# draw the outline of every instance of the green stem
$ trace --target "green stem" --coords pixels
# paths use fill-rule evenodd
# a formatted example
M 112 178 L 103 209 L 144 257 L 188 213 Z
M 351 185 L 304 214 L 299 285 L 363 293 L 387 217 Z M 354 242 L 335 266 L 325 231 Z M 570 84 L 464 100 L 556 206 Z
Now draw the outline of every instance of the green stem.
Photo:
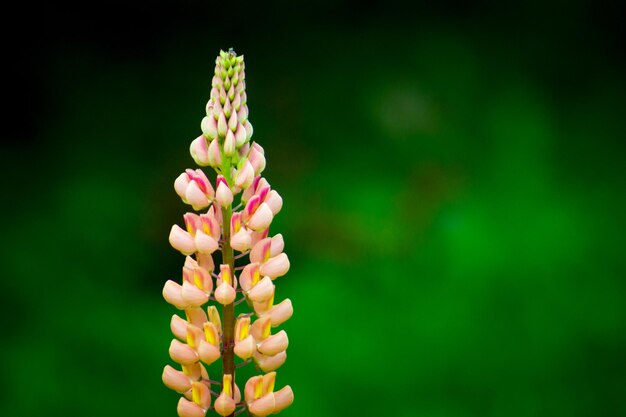
M 228 374 L 232 375 L 232 384 L 231 391 L 234 395 L 235 375 L 234 352 L 234 330 L 235 326 L 234 309 L 234 303 L 223 306 L 223 354 L 222 359 L 223 375 Z M 230 226 L 232 214 L 232 204 L 227 207 L 222 208 L 224 242 L 222 248 L 222 253 L 223 263 L 229 265 L 233 281 L 234 279 L 234 253 L 230 243 Z M 224 157 L 224 176 L 230 187 L 230 160 Z M 233 412 L 229 417 L 233 416 Z

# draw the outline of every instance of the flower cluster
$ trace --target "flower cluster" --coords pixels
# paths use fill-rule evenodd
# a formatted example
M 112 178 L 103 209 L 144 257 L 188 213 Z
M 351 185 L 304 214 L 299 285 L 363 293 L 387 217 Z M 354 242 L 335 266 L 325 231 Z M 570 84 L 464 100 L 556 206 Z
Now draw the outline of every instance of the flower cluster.
M 164 368 L 162 379 L 166 386 L 182 394 L 177 407 L 179 417 L 204 417 L 210 408 L 222 416 L 236 415 L 246 409 L 251 415 L 260 417 L 276 413 L 292 404 L 294 394 L 288 385 L 274 393 L 275 372 L 285 361 L 289 341 L 285 330 L 273 332 L 274 328 L 288 320 L 294 312 L 289 298 L 275 304 L 275 279 L 286 274 L 290 266 L 281 233 L 270 237 L 269 231 L 272 220 L 282 209 L 282 198 L 261 175 L 266 163 L 263 147 L 251 141 L 253 130 L 248 118 L 243 56 L 238 56 L 232 51 L 221 51 L 217 58 L 210 97 L 201 124 L 202 135 L 191 142 L 190 151 L 192 158 L 201 167 L 212 167 L 217 173 L 213 184 L 201 169 L 188 169 L 175 180 L 174 187 L 177 194 L 197 212 L 184 214 L 184 228 L 176 225 L 171 228 L 169 243 L 186 257 L 180 281 L 168 280 L 162 291 L 166 301 L 184 312 L 184 318 L 174 314 L 169 325 L 175 337 L 170 344 L 169 353 L 173 361 L 180 365 L 180 370 L 168 365 Z M 245 384 L 243 399 L 235 378 L 235 368 L 252 361 L 263 374 L 252 377 Z M 222 360 L 222 375 L 217 381 L 209 378 L 207 366 Z M 246 301 L 253 311 L 234 317 L 234 305 Z M 207 305 L 211 300 L 221 306 L 221 314 L 216 305 Z M 235 366 L 235 356 L 243 360 Z

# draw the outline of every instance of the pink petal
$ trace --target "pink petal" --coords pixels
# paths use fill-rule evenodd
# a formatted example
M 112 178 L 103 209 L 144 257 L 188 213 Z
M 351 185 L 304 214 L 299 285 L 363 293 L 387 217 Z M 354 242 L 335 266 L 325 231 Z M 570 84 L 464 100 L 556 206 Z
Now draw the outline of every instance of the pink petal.
M 201 135 L 192 141 L 190 147 L 190 153 L 192 157 L 197 164 L 201 166 L 209 166 L 208 155 L 208 147 L 205 136 Z M 205 117 L 206 120 L 210 118 Z
M 277 305 L 276 305 L 266 314 L 264 316 L 270 317 L 272 327 L 275 327 L 285 322 L 291 317 L 293 313 L 293 309 L 292 304 L 290 299 L 286 299 Z
M 258 231 L 265 229 L 270 225 L 273 219 L 272 209 L 266 203 L 262 203 L 259 207 L 251 217 L 248 223 L 248 227 L 253 230 Z
M 181 173 L 176 179 L 174 183 L 174 187 L 176 192 L 181 198 L 185 202 L 186 202 L 185 198 L 186 190 L 189 184 L 189 176 L 185 173 Z
M 258 384 L 262 384 L 262 376 L 254 376 L 248 379 L 245 385 L 244 390 L 244 396 L 245 402 L 249 404 L 253 402 L 255 399 L 256 388 Z
M 192 307 L 184 310 L 190 323 L 199 328 L 203 328 L 204 323 L 208 322 L 207 316 L 203 309 L 198 307 Z
M 225 305 L 231 304 L 235 300 L 236 292 L 232 285 L 225 282 L 222 282 L 216 289 L 214 293 L 216 299 L 220 304 Z
M 274 413 L 278 413 L 288 407 L 293 403 L 294 397 L 291 387 L 287 385 L 280 390 L 274 393 L 275 401 L 275 406 Z
M 186 190 L 185 197 L 186 201 L 196 210 L 200 210 L 207 207 L 210 203 L 207 197 L 200 187 L 195 179 L 190 182 L 190 183 Z
M 257 195 L 253 195 L 248 201 L 243 211 L 243 219 L 246 221 L 251 217 L 261 204 L 261 200 L 259 196 Z
M 269 393 L 254 401 L 250 404 L 248 406 L 250 413 L 256 416 L 260 417 L 264 417 L 274 412 L 275 404 L 274 393 Z
M 261 263 L 266 261 L 269 259 L 271 252 L 271 238 L 264 238 L 257 242 L 253 247 L 251 251 L 249 256 L 251 262 L 256 262 Z
M 283 200 L 281 196 L 274 190 L 270 191 L 270 192 L 265 200 L 265 203 L 267 203 L 271 210 L 274 216 L 275 215 L 279 213 L 281 209 L 283 204 Z
M 219 146 L 219 142 L 217 140 L 213 140 L 209 145 L 208 150 L 208 156 L 207 156 L 209 164 L 213 167 L 221 166 L 222 162 L 221 153 Z
M 273 356 L 267 356 L 260 354 L 255 354 L 255 361 L 261 370 L 268 372 L 273 371 L 279 368 L 286 360 L 287 356 L 286 351 L 283 351 Z
M 182 287 L 182 291 L 181 293 L 183 301 L 187 303 L 190 306 L 194 307 L 198 307 L 204 304 L 208 301 L 208 296 L 206 293 L 187 281 L 184 281 Z
M 282 234 L 278 234 L 271 238 L 270 257 L 274 257 L 283 252 L 284 248 L 284 242 Z
M 251 238 L 250 231 L 244 228 L 242 228 L 231 237 L 230 243 L 232 248 L 238 251 L 243 252 L 251 248 Z
M 233 398 L 223 393 L 215 400 L 214 407 L 216 412 L 222 416 L 227 416 L 233 413 L 235 409 L 235 402 Z
M 216 194 L 215 198 L 218 204 L 222 207 L 227 207 L 232 203 L 233 199 L 233 193 L 229 188 L 224 182 L 220 182 L 220 183 L 217 187 Z
M 178 403 L 177 410 L 179 417 L 203 417 L 206 415 L 206 411 L 196 404 L 184 398 L 180 398 Z
M 232 131 L 229 129 L 226 134 L 226 136 L 224 142 L 224 155 L 228 157 L 230 157 L 234 154 L 236 147 L 236 142 L 235 137 Z
M 211 254 L 217 250 L 219 246 L 217 241 L 213 237 L 206 234 L 200 230 L 196 232 L 194 241 L 196 249 L 201 253 L 206 254 Z
M 192 396 L 193 402 L 200 406 L 201 408 L 206 410 L 210 407 L 211 403 L 211 395 L 209 385 L 208 387 L 206 383 L 197 381 L 192 383 Z
M 225 138 L 228 127 L 226 118 L 223 112 L 219 115 L 219 117 L 217 123 L 217 127 L 218 133 L 221 138 Z M 216 104 L 219 103 L 218 101 Z
M 266 160 L 261 146 L 256 143 L 254 143 L 251 148 L 248 157 L 248 159 L 253 167 L 255 175 L 259 175 L 265 168 L 266 164 Z
M 177 225 L 173 225 L 171 229 L 169 237 L 169 241 L 173 248 L 179 251 L 185 255 L 190 255 L 194 253 L 196 249 L 195 244 L 193 239 L 189 233 L 185 231 Z
M 184 309 L 189 306 L 183 299 L 181 294 L 182 288 L 179 284 L 169 279 L 164 285 L 162 293 L 165 300 L 172 305 L 180 309 Z
M 203 118 L 201 122 L 201 129 L 204 135 L 211 140 L 215 139 L 217 136 L 217 122 L 213 116 L 211 115 Z
M 170 345 L 169 352 L 171 358 L 176 362 L 182 365 L 187 365 L 192 364 L 198 361 L 198 355 L 194 349 L 176 339 L 173 339 Z
M 239 283 L 244 290 L 247 291 L 252 287 L 252 282 L 253 276 L 259 273 L 259 264 L 256 262 L 252 262 L 244 267 L 240 275 L 239 279 Z
M 235 131 L 235 139 L 236 145 L 237 147 L 241 147 L 245 144 L 247 136 L 245 128 L 241 123 L 238 123 L 238 124 Z
M 220 352 L 219 348 L 203 340 L 198 344 L 198 355 L 201 360 L 208 365 L 210 365 L 218 359 L 220 358 Z
M 258 351 L 264 355 L 271 356 L 275 355 L 287 349 L 289 343 L 286 331 L 282 330 L 276 334 L 269 337 L 261 343 L 258 347 Z
M 289 271 L 290 265 L 287 255 L 284 252 L 278 255 L 269 259 L 268 261 L 261 265 L 260 271 L 262 275 L 271 277 L 273 279 L 284 275 Z
M 251 185 L 254 178 L 254 169 L 248 160 L 246 161 L 243 166 L 238 172 L 235 180 L 235 184 L 242 189 L 247 189 Z
M 182 341 L 186 341 L 187 331 L 187 321 L 186 321 L 177 315 L 175 313 L 172 317 L 170 324 L 170 328 L 175 337 L 176 337 Z
M 236 355 L 245 360 L 251 357 L 255 351 L 256 347 L 255 341 L 251 335 L 249 335 L 242 340 L 235 343 L 234 352 Z
M 189 213 L 189 212 L 184 214 L 184 216 L 183 216 L 187 231 L 191 236 L 195 235 L 196 230 L 201 229 L 202 225 L 201 219 L 200 216 L 194 213 Z
M 182 393 L 190 389 L 191 387 L 191 382 L 189 377 L 182 372 L 175 369 L 169 365 L 165 365 L 162 375 L 162 380 L 167 387 L 175 391 Z
M 275 287 L 270 277 L 267 276 L 262 279 L 248 291 L 248 297 L 255 302 L 263 302 L 267 300 L 274 295 Z

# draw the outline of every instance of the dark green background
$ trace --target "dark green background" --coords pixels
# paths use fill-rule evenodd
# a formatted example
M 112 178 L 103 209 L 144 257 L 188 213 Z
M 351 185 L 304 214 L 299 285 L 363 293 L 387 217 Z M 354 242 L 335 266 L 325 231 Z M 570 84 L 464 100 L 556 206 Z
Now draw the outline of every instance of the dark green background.
M 266 176 L 285 200 L 271 231 L 283 233 L 292 265 L 290 273 L 277 281 L 277 299 L 292 298 L 296 314 L 284 327 L 290 335 L 289 360 L 278 372 L 277 386 L 292 385 L 297 400 L 283 416 L 413 416 L 436 417 L 495 416 L 626 416 L 626 295 L 624 250 L 625 108 L 624 64 L 619 55 L 620 10 L 615 5 L 576 1 L 415 5 L 390 0 L 373 6 L 347 2 L 261 3 L 242 9 L 224 2 L 225 8 L 194 2 L 132 4 L 95 2 L 74 7 L 25 5 L 5 17 L 18 22 L 18 30 L 3 28 L 5 101 L 9 105 L 0 160 L 4 185 L 0 300 L 3 315 L 0 416 L 175 416 L 177 396 L 159 380 L 171 337 L 168 324 L 174 309 L 162 300 L 161 287 L 168 278 L 178 277 L 183 258 L 168 246 L 168 232 L 186 210 L 171 186 L 178 173 L 192 164 L 187 145 L 197 134 L 208 96 L 214 58 L 220 48 L 233 47 L 246 57 L 250 118 L 268 159 Z

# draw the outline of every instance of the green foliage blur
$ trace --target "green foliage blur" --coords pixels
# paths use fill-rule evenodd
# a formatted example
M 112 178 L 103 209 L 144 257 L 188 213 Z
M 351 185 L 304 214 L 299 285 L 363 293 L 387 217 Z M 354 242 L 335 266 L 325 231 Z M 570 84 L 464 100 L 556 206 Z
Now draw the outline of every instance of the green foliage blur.
M 267 12 L 258 4 L 247 13 L 238 32 L 216 23 L 205 3 L 185 2 L 156 8 L 156 17 L 140 20 L 146 10 L 138 6 L 105 11 L 120 27 L 71 20 L 41 44 L 20 43 L 37 51 L 27 67 L 36 77 L 18 88 L 27 91 L 0 157 L 4 185 L 0 297 L 3 320 L 0 416 L 174 416 L 178 395 L 163 387 L 160 371 L 168 363 L 169 319 L 176 311 L 161 298 L 164 281 L 179 278 L 183 257 L 168 246 L 169 229 L 188 209 L 173 192 L 173 178 L 193 164 L 188 152 L 189 142 L 199 135 L 216 53 L 231 46 L 245 56 L 250 116 L 256 139 L 265 149 L 268 163 L 265 175 L 285 201 L 271 231 L 283 233 L 292 266 L 288 276 L 278 279 L 276 299 L 292 298 L 295 314 L 284 326 L 290 336 L 287 363 L 278 371 L 277 388 L 290 383 L 297 399 L 283 416 L 420 416 L 429 417 L 626 416 L 626 313 L 624 108 L 624 66 L 615 53 L 615 43 L 584 2 L 501 7 L 489 14 L 477 7 L 455 12 L 429 5 L 406 12 L 392 6 L 357 12 L 348 2 L 301 7 L 284 2 Z

